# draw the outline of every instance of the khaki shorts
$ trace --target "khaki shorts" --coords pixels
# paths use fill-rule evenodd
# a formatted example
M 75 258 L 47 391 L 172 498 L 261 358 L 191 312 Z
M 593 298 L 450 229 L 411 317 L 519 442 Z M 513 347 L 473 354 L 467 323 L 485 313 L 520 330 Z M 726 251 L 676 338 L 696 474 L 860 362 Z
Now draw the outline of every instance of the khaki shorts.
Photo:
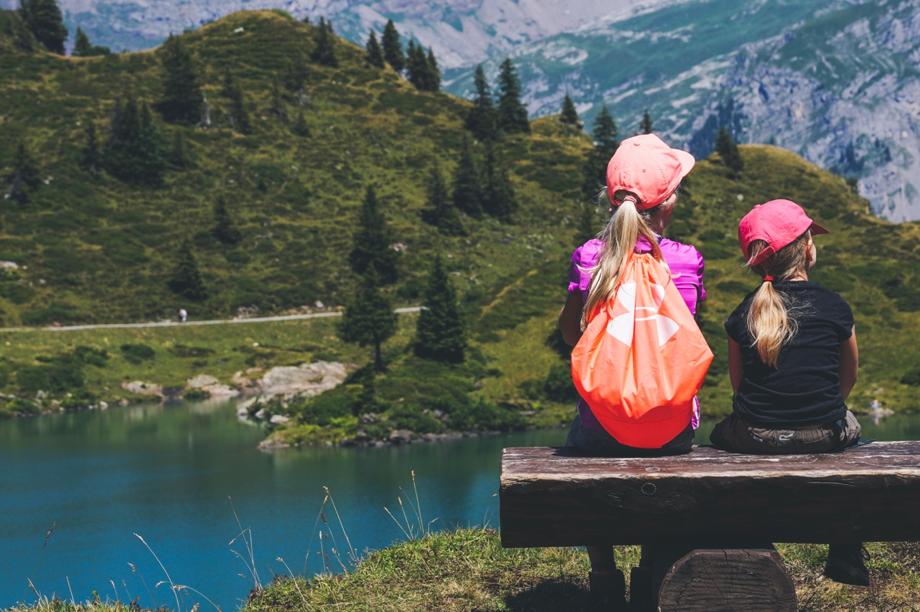
M 853 413 L 848 410 L 845 418 L 839 421 L 808 429 L 774 429 L 757 427 L 733 414 L 717 424 L 710 436 L 710 441 L 718 448 L 746 454 L 804 454 L 834 452 L 840 451 L 857 444 L 861 434 L 861 427 Z

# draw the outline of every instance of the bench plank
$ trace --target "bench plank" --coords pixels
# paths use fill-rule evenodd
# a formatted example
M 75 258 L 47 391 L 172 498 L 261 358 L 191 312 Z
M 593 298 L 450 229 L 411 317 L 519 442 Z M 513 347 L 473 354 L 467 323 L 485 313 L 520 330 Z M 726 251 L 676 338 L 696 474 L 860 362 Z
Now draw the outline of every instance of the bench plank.
M 560 546 L 603 544 L 619 545 L 686 540 L 732 542 L 824 542 L 920 540 L 920 442 L 879 442 L 834 454 L 771 456 L 741 455 L 699 446 L 686 456 L 651 458 L 588 458 L 571 449 L 533 447 L 504 449 L 500 491 L 501 537 L 505 547 Z

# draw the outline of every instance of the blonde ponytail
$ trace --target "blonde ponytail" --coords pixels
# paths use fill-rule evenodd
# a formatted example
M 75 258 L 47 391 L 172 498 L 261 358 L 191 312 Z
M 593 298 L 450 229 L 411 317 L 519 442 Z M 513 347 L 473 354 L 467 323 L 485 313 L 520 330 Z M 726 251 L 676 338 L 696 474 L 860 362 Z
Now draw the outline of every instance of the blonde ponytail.
M 605 230 L 599 237 L 605 244 L 600 258 L 595 267 L 591 269 L 591 282 L 586 304 L 582 312 L 581 327 L 583 331 L 594 312 L 614 295 L 618 285 L 623 268 L 634 250 L 640 236 L 650 244 L 653 256 L 659 261 L 663 260 L 657 236 L 647 225 L 646 217 L 653 215 L 657 208 L 640 213 L 636 205 L 637 197 L 627 192 L 617 192 L 614 199 L 624 202 L 617 207 Z M 672 205 L 676 199 L 672 196 L 661 206 Z
M 794 241 L 752 269 L 765 278 L 764 282 L 754 295 L 747 316 L 747 328 L 761 361 L 772 368 L 778 368 L 780 354 L 783 347 L 797 335 L 798 326 L 786 296 L 777 292 L 772 282 L 788 280 L 805 270 L 807 264 L 806 253 L 811 235 L 807 232 Z M 764 241 L 755 239 L 749 247 L 750 262 L 769 245 Z

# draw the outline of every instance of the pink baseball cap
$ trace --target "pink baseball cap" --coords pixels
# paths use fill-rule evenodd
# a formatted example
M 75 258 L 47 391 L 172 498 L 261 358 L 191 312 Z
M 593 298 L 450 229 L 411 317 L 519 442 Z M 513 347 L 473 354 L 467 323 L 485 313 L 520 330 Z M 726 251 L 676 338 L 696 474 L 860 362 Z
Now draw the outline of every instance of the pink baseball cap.
M 756 206 L 740 220 L 738 234 L 739 242 L 745 258 L 750 258 L 749 246 L 755 240 L 763 240 L 769 245 L 748 263 L 751 267 L 756 266 L 810 230 L 814 234 L 828 234 L 828 230 L 813 221 L 800 206 L 789 200 L 779 199 Z
M 636 194 L 640 201 L 634 203 L 639 210 L 649 209 L 659 205 L 675 192 L 681 181 L 691 171 L 696 161 L 690 153 L 670 147 L 654 134 L 646 134 L 628 138 L 621 143 L 608 164 L 606 177 L 608 196 L 614 206 L 620 206 L 623 202 L 614 201 L 614 195 L 617 191 L 624 190 Z

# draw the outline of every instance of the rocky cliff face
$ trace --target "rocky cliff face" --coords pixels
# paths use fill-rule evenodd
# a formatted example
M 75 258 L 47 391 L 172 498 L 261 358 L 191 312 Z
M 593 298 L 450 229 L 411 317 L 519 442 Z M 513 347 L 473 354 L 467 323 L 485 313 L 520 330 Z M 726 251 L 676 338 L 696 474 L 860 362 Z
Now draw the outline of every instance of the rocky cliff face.
M 858 180 L 860 192 L 870 199 L 875 212 L 895 222 L 920 218 L 920 0 L 869 2 L 843 0 L 749 1 L 740 12 L 734 0 L 707 0 L 660 7 L 652 13 L 596 24 L 518 47 L 512 52 L 525 85 L 526 99 L 532 114 L 558 113 L 564 94 L 569 93 L 588 122 L 605 102 L 620 125 L 622 136 L 636 132 L 643 109 L 650 109 L 656 131 L 700 156 L 709 155 L 718 126 L 727 125 L 738 142 L 774 144 L 795 151 L 820 166 Z M 470 71 L 449 71 L 449 90 L 464 96 L 470 91 Z M 497 73 L 496 60 L 490 61 L 487 72 Z
M 775 143 L 841 175 L 858 178 L 860 193 L 869 199 L 875 212 L 893 221 L 920 220 L 920 32 L 920 1 L 912 1 L 852 6 L 796 28 L 772 40 L 742 48 L 717 83 L 718 88 L 700 116 L 689 124 L 692 134 L 704 133 L 706 118 L 731 101 L 733 120 L 741 127 L 737 137 L 744 142 Z
M 538 40 L 601 19 L 619 19 L 685 0 L 432 0 L 170 0 L 155 2 L 144 0 L 58 0 L 71 30 L 82 27 L 95 43 L 111 46 L 115 50 L 138 50 L 158 45 L 170 34 L 197 27 L 235 11 L 276 8 L 285 10 L 299 19 L 307 17 L 317 21 L 321 15 L 331 20 L 337 33 L 353 41 L 363 43 L 372 27 L 381 30 L 388 19 L 394 19 L 402 35 L 414 37 L 427 47 L 433 45 L 442 67 L 467 66 L 488 59 L 490 54 L 500 54 L 517 45 Z M 19 0 L 0 0 L 0 8 L 16 8 Z

